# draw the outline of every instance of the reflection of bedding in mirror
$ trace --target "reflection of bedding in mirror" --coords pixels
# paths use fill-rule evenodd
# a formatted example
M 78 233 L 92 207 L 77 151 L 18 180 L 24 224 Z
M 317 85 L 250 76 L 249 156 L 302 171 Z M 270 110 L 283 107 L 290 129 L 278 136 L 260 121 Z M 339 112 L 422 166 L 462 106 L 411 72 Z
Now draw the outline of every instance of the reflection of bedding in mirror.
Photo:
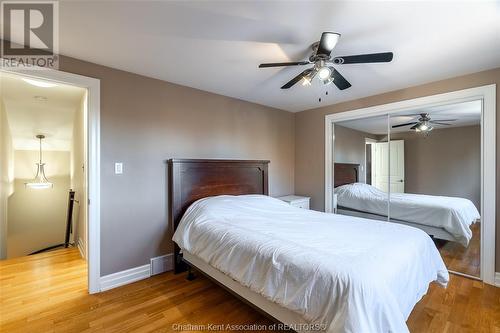
M 478 210 L 470 200 L 456 197 L 437 196 L 403 193 L 392 193 L 390 203 L 390 213 L 391 219 L 422 224 L 434 227 L 442 228 L 449 232 L 456 240 L 466 247 L 472 236 L 470 225 L 480 218 Z M 387 216 L 387 207 L 386 205 L 388 194 L 371 185 L 360 183 L 354 183 L 336 187 L 335 192 L 337 199 L 338 207 L 345 211 L 345 208 L 361 212 L 375 214 L 381 216 Z
M 413 132 L 391 133 L 391 140 L 404 141 L 404 154 L 405 192 L 412 193 L 453 196 L 469 199 L 480 209 L 480 183 L 481 171 L 480 159 L 481 149 L 480 136 L 481 130 L 479 125 L 434 129 L 427 137 Z
M 334 157 L 333 174 L 336 213 L 404 224 L 422 229 L 433 238 L 449 269 L 479 277 L 481 226 L 480 220 L 481 200 L 481 101 L 471 101 L 403 112 L 382 116 L 361 118 L 334 123 Z

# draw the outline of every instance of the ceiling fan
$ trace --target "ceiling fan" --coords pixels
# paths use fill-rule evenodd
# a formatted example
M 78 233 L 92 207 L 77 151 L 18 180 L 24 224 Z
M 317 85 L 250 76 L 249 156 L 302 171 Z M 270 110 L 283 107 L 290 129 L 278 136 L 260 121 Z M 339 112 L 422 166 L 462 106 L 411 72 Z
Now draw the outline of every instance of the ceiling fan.
M 333 32 L 323 32 L 320 41 L 315 43 L 311 46 L 313 53 L 307 61 L 274 63 L 264 63 L 259 65 L 259 68 L 291 66 L 313 65 L 313 67 L 305 70 L 281 87 L 281 89 L 288 89 L 303 79 L 303 85 L 310 85 L 313 78 L 317 75 L 320 80 L 325 84 L 334 83 L 338 89 L 343 90 L 352 86 L 332 65 L 367 63 L 390 62 L 393 58 L 393 53 L 389 52 L 344 56 L 337 56 L 333 57 L 331 53 L 338 41 L 341 35 Z
M 458 119 L 447 119 L 431 120 L 429 113 L 421 113 L 419 114 L 413 114 L 407 116 L 419 116 L 419 118 L 415 121 L 410 122 L 396 125 L 393 125 L 392 128 L 395 128 L 407 126 L 413 126 L 409 129 L 419 132 L 431 132 L 434 127 L 431 125 L 440 125 L 447 126 L 452 125 L 445 122 L 452 122 Z

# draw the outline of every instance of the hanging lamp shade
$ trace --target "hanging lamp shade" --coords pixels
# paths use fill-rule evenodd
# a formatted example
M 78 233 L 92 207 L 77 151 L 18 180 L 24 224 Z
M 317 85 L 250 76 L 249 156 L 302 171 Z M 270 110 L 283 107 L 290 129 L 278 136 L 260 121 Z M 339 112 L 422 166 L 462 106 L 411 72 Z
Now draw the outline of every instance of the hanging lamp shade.
M 30 182 L 25 183 L 25 186 L 29 188 L 38 189 L 44 189 L 51 188 L 53 187 L 53 183 L 52 183 L 46 178 L 44 170 L 45 163 L 42 162 L 42 139 L 46 138 L 45 137 L 44 135 L 37 135 L 36 138 L 39 139 L 39 163 L 37 163 L 37 170 L 35 178 Z

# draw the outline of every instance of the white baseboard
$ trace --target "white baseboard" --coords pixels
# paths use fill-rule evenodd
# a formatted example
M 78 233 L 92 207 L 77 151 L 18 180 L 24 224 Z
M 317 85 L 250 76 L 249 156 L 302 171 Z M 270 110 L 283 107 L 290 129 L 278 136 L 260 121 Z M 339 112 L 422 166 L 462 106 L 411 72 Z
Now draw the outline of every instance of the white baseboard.
M 153 275 L 159 274 L 168 271 L 173 270 L 173 254 L 167 254 L 159 257 L 151 258 L 150 263 L 145 265 L 103 276 L 100 279 L 100 291 L 104 291 L 135 282 L 144 279 L 148 278 Z
M 150 274 L 151 276 L 163 273 L 167 271 L 173 270 L 173 254 L 168 254 L 166 255 L 160 256 L 152 258 L 151 257 L 150 264 Z
M 85 256 L 84 246 L 83 244 L 83 240 L 80 238 L 78 238 L 77 247 L 79 251 L 82 258 L 87 259 Z
M 500 272 L 496 272 L 495 275 L 495 286 L 500 287 Z
M 141 266 L 118 272 L 104 276 L 100 278 L 100 290 L 104 291 L 144 279 L 150 277 L 150 263 L 145 265 Z

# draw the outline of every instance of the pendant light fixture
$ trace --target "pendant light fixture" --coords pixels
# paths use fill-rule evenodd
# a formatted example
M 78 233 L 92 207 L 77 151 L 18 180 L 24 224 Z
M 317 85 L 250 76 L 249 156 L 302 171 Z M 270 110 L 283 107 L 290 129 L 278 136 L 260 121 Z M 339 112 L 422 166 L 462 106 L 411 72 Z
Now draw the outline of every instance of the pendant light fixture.
M 39 139 L 39 163 L 37 163 L 37 170 L 35 178 L 30 182 L 26 183 L 25 182 L 25 186 L 30 188 L 37 189 L 43 189 L 52 188 L 53 184 L 46 178 L 44 170 L 45 163 L 42 162 L 42 140 L 46 137 L 43 135 L 37 135 L 36 138 Z

